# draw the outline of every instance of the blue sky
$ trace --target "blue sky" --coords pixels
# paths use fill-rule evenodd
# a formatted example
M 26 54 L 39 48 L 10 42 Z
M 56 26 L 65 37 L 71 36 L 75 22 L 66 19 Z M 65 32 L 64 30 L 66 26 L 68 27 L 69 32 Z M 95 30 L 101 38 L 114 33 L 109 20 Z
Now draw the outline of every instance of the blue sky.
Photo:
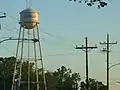
M 94 44 L 98 44 L 98 49 L 96 50 L 92 50 L 89 54 L 89 73 L 90 77 L 100 80 L 106 83 L 106 61 L 105 54 L 100 52 L 100 50 L 104 47 L 99 45 L 99 41 L 105 41 L 106 39 L 106 34 L 109 33 L 111 42 L 119 41 L 118 42 L 118 44 L 111 47 L 112 52 L 110 54 L 110 62 L 114 64 L 120 62 L 119 53 L 120 53 L 120 49 L 119 45 L 120 37 L 119 32 L 120 34 L 120 29 L 119 25 L 120 21 L 119 17 L 120 17 L 119 5 L 120 1 L 118 0 L 114 0 L 106 7 L 101 9 L 97 9 L 97 7 L 93 6 L 94 7 L 89 7 L 84 4 L 73 3 L 68 0 L 34 0 L 31 7 L 37 10 L 40 14 L 40 30 L 42 30 L 48 33 L 52 34 L 52 36 L 46 34 L 42 32 L 39 34 L 41 34 L 42 52 L 44 57 L 43 57 L 45 68 L 50 70 L 54 70 L 58 68 L 62 65 L 64 65 L 70 68 L 75 72 L 79 72 L 81 76 L 81 77 L 85 77 L 85 54 L 83 51 L 74 49 L 74 46 L 84 44 L 84 39 L 87 35 L 89 41 L 89 45 L 93 46 Z M 0 7 L 0 11 L 2 12 L 6 12 L 7 14 L 7 18 L 1 19 L 0 21 L 2 25 L 2 29 L 0 34 L 1 40 L 3 36 L 4 37 L 17 37 L 18 33 L 9 30 L 13 29 L 12 30 L 16 31 L 17 28 L 19 31 L 19 26 L 18 22 L 19 18 L 19 12 L 25 9 L 26 7 L 25 0 L 11 0 L 13 1 L 5 0 L 1 0 Z M 16 46 L 16 42 L 14 41 L 10 41 L 8 42 L 4 42 L 4 43 L 0 45 L 0 56 L 10 56 L 14 55 L 15 57 Z M 118 72 L 120 67 L 116 66 L 110 70 L 110 90 L 119 90 L 120 86 L 120 85 L 116 84 L 116 80 L 120 80 L 120 72 Z M 51 56 L 49 55 L 54 55 L 57 54 L 64 54 L 62 55 L 55 56 Z

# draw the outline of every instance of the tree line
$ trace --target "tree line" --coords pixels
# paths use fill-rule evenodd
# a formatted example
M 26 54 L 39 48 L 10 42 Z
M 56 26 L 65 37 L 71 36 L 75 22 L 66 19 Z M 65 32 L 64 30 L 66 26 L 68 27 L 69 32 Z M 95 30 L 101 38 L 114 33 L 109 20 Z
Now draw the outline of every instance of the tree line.
M 86 81 L 83 81 L 79 73 L 74 72 L 73 73 L 71 69 L 64 66 L 61 66 L 61 67 L 55 70 L 56 71 L 51 71 L 47 70 L 45 73 L 47 88 L 47 90 L 86 90 Z M 14 69 L 14 67 L 16 59 L 15 57 L 4 57 L 6 58 L 1 57 L 0 60 L 0 90 L 10 90 L 12 85 L 12 81 Z M 100 81 L 94 80 L 96 79 L 89 78 L 89 90 L 106 90 L 106 85 L 105 85 Z M 27 81 L 28 78 L 27 77 L 28 62 L 26 60 L 24 63 L 23 61 L 22 68 L 22 81 Z M 34 63 L 31 62 L 30 65 L 30 81 L 35 81 L 35 72 Z M 40 90 L 44 90 L 44 86 L 42 73 L 42 69 L 40 67 L 38 70 L 39 74 Z M 27 90 L 27 83 L 21 83 L 20 90 Z M 36 85 L 32 83 L 30 85 L 31 90 L 35 90 L 36 89 Z M 18 67 L 19 69 L 19 66 Z

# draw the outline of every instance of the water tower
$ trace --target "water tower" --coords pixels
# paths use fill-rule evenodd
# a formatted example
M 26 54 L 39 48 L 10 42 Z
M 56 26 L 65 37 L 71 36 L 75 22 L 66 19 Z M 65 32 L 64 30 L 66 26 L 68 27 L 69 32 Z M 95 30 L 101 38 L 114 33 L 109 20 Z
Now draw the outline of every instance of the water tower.
M 23 27 L 26 29 L 32 29 L 36 27 L 39 23 L 39 13 L 37 11 L 30 8 L 29 8 L 27 9 L 26 9 L 20 12 L 20 22 L 19 22 L 22 28 Z
M 36 90 L 39 90 L 40 88 L 40 84 L 41 84 L 39 80 L 38 69 L 38 62 L 40 63 L 39 65 L 41 66 L 42 70 L 42 75 L 44 80 L 43 81 L 45 90 L 47 90 L 46 86 L 46 82 L 44 73 L 42 57 L 41 48 L 39 32 L 38 28 L 39 20 L 39 14 L 36 10 L 29 8 L 26 9 L 20 12 L 20 23 L 19 21 L 20 27 L 18 39 L 16 54 L 16 62 L 14 72 L 13 78 L 13 82 L 11 90 L 16 90 L 16 89 L 18 90 L 21 86 L 21 84 L 27 83 L 27 89 L 30 90 L 32 89 L 30 87 L 31 83 L 36 85 Z M 28 79 L 26 80 L 28 81 L 22 81 L 22 65 L 24 61 L 25 60 L 27 61 L 28 65 L 27 72 L 26 70 L 27 74 L 28 75 L 26 75 Z M 35 81 L 31 81 L 30 76 L 30 61 L 34 62 L 35 66 L 34 65 L 35 69 L 35 79 L 36 77 Z M 18 72 L 19 72 L 17 76 L 16 74 L 17 66 L 19 66 Z M 20 62 L 19 65 L 17 64 L 18 60 Z M 16 86 L 16 82 L 17 80 L 18 84 Z M 32 60 L 31 61 L 32 54 L 33 56 Z M 24 57 L 28 57 L 25 59 L 24 59 Z M 24 55 L 25 53 L 26 55 L 26 56 Z

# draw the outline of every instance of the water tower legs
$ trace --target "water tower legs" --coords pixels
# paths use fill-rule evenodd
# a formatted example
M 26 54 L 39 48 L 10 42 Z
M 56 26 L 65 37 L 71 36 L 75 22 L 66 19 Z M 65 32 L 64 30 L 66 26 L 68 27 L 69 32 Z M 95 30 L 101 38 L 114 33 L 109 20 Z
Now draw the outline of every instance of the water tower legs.
M 17 66 L 18 58 L 17 60 L 19 48 L 20 41 L 21 31 L 22 27 L 20 27 L 19 33 L 17 46 L 16 53 L 16 60 L 14 69 L 12 82 L 11 90 L 15 90 L 15 82 L 16 76 L 15 78 L 16 74 Z
M 41 50 L 42 52 L 41 47 L 40 38 L 38 26 L 37 24 L 37 34 L 38 38 L 39 42 L 38 40 L 39 44 L 39 49 L 40 53 L 38 54 L 40 54 L 40 58 L 42 70 L 43 82 L 44 80 L 43 84 L 44 82 L 44 89 L 47 90 L 46 80 L 44 70 L 44 66 L 42 57 L 42 53 Z
M 18 88 L 22 87 L 21 86 L 21 84 L 27 83 L 27 89 L 30 90 L 31 90 L 31 84 L 35 84 L 36 86 L 36 90 L 40 90 L 40 83 L 39 78 L 38 67 L 39 69 L 38 63 L 41 63 L 39 64 L 42 70 L 43 81 L 44 85 L 44 89 L 47 90 L 45 77 L 42 57 L 41 46 L 39 33 L 38 26 L 37 24 L 36 27 L 32 29 L 27 29 L 27 30 L 23 27 L 21 25 L 19 32 L 17 47 L 16 54 L 16 61 L 14 70 L 13 79 L 11 90 L 16 90 L 15 87 L 16 89 L 15 82 L 16 84 L 15 80 L 18 80 Z M 27 81 L 24 81 L 22 78 L 22 70 L 23 62 L 26 61 L 27 63 L 28 68 L 27 69 Z M 34 61 L 35 69 L 35 81 L 31 81 L 30 68 L 31 70 L 30 66 L 31 60 L 33 63 Z M 27 58 L 25 60 L 24 58 L 24 54 L 27 54 Z M 31 59 L 33 53 L 33 56 L 32 61 Z M 16 74 L 16 71 L 20 72 Z M 27 38 L 26 35 L 26 31 L 27 33 Z M 27 44 L 26 46 L 26 42 L 27 40 Z M 25 47 L 27 47 L 27 51 L 26 49 Z M 20 54 L 20 58 L 19 56 Z M 19 65 L 19 69 L 18 67 Z M 31 47 L 32 46 L 34 47 Z M 34 51 L 31 51 L 32 50 Z

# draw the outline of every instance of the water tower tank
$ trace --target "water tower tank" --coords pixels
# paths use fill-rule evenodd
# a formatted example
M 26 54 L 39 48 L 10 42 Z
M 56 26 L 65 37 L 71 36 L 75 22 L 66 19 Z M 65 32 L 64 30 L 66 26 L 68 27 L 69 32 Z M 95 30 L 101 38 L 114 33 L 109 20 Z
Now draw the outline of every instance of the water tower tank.
M 39 13 L 37 11 L 30 8 L 29 8 L 27 9 L 26 9 L 20 12 L 20 22 L 18 23 L 22 24 L 20 25 L 26 29 L 33 29 L 39 22 Z

